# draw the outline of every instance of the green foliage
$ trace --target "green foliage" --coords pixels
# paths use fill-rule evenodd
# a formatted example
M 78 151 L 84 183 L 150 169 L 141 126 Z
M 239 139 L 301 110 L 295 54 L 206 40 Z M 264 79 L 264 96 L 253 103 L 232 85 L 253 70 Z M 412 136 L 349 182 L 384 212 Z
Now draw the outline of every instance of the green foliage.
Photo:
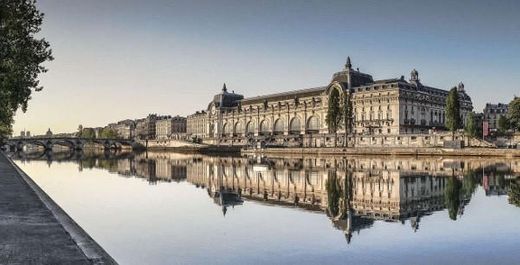
M 329 96 L 328 103 L 328 109 L 326 117 L 326 122 L 331 133 L 336 133 L 340 127 L 341 126 L 342 118 L 342 112 L 340 104 L 340 95 L 338 90 L 333 88 Z
M 509 203 L 518 207 L 520 207 L 520 179 L 515 179 L 511 181 L 511 182 L 508 189 L 508 199 Z
M 477 123 L 475 114 L 472 112 L 470 112 L 467 117 L 466 120 L 465 128 L 464 129 L 466 134 L 471 137 L 478 137 L 479 135 L 479 126 Z
M 120 138 L 118 134 L 115 130 L 107 128 L 105 128 L 100 131 L 99 136 L 101 138 L 116 139 Z
M 33 91 L 39 91 L 43 88 L 39 85 L 38 74 L 48 71 L 42 64 L 46 61 L 53 59 L 49 43 L 44 39 L 37 38 L 35 35 L 40 32 L 43 19 L 43 14 L 36 8 L 35 0 L 4 0 L 0 2 L 0 120 L 0 138 L 12 133 L 13 116 L 20 107 L 25 112 Z
M 479 173 L 482 170 L 476 171 L 478 170 L 468 170 L 464 176 L 463 180 L 462 181 L 462 196 L 465 198 L 471 198 L 471 197 L 476 190 L 481 181 L 482 177 Z
M 352 130 L 352 120 L 353 112 L 351 96 L 349 93 L 344 93 L 343 100 L 343 111 L 344 123 L 346 134 L 351 132 Z
M 498 130 L 502 133 L 508 132 L 506 131 L 509 130 L 511 126 L 509 121 L 506 116 L 503 115 L 499 117 L 498 122 Z
M 509 103 L 508 108 L 508 115 L 511 126 L 517 130 L 520 130 L 520 97 L 516 97 Z
M 96 136 L 95 132 L 93 128 L 83 128 L 79 135 L 78 136 L 82 138 L 92 139 L 96 138 Z
M 341 187 L 338 180 L 336 173 L 336 171 L 329 171 L 329 176 L 326 183 L 327 198 L 328 204 L 328 210 L 331 216 L 337 216 L 339 212 L 339 206 L 341 194 Z
M 445 127 L 453 133 L 458 129 L 462 128 L 462 124 L 460 112 L 460 106 L 459 95 L 456 87 L 453 87 L 449 92 L 446 102 L 445 110 L 446 116 Z
M 457 219 L 457 215 L 461 202 L 460 197 L 461 199 L 461 193 L 462 185 L 461 181 L 457 179 L 458 178 L 452 176 L 448 179 L 446 188 L 445 193 L 445 204 L 448 210 L 450 219 L 455 220 Z

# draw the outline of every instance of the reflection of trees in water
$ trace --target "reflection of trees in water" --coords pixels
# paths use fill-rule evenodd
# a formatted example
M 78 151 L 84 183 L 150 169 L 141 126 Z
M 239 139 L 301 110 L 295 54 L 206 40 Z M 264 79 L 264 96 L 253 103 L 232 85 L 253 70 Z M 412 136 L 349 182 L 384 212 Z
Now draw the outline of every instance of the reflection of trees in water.
M 98 163 L 99 167 L 107 170 L 113 172 L 118 170 L 118 162 L 117 160 L 107 159 L 101 159 L 97 161 L 99 162 Z
M 464 198 L 471 198 L 474 193 L 481 182 L 482 178 L 481 170 L 477 169 L 478 170 L 470 170 L 465 174 L 463 179 L 462 180 L 462 188 L 463 194 L 462 194 Z
M 511 180 L 508 190 L 508 199 L 509 203 L 518 207 L 520 207 L 520 179 L 519 178 Z
M 91 169 L 95 167 L 96 165 L 96 161 L 97 159 L 93 157 L 87 157 L 80 161 L 80 168 L 85 169 Z
M 445 191 L 445 204 L 449 214 L 450 219 L 457 220 L 457 215 L 463 215 L 464 206 L 469 203 L 470 200 L 479 185 L 482 185 L 482 178 L 483 176 L 482 169 L 472 169 L 467 171 L 464 175 L 462 179 L 460 179 L 454 176 L 448 177 L 448 179 Z
M 331 170 L 328 172 L 329 176 L 326 182 L 326 188 L 328 199 L 328 212 L 332 218 L 337 216 L 339 212 L 340 201 L 341 191 L 341 187 L 337 176 L 337 172 L 335 170 Z
M 457 214 L 459 210 L 461 197 L 461 193 L 462 185 L 461 181 L 456 178 L 455 176 L 452 176 L 448 178 L 447 185 L 445 191 L 445 204 L 448 210 L 450 219 L 455 220 L 457 219 Z

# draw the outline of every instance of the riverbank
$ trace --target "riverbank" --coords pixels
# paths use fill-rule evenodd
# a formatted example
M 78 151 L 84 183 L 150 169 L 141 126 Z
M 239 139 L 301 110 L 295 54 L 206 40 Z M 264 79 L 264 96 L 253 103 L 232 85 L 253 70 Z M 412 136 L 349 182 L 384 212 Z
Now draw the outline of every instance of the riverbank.
M 448 149 L 446 148 L 369 148 L 341 148 L 275 148 L 253 149 L 243 149 L 240 154 L 247 155 L 302 155 L 363 155 L 378 156 L 382 155 L 399 156 L 440 156 L 444 157 L 455 156 L 492 157 L 502 157 L 507 158 L 520 157 L 520 150 L 516 149 L 477 148 Z
M 155 152 L 162 151 L 179 153 L 190 154 L 202 154 L 209 155 L 228 154 L 232 155 L 233 154 L 240 154 L 242 148 L 238 146 L 214 146 L 208 145 L 206 146 L 193 146 L 171 147 L 149 147 L 144 150 L 137 150 L 140 151 L 144 151 Z
M 100 246 L 39 187 L 4 154 L 0 152 L 0 264 L 118 264 Z

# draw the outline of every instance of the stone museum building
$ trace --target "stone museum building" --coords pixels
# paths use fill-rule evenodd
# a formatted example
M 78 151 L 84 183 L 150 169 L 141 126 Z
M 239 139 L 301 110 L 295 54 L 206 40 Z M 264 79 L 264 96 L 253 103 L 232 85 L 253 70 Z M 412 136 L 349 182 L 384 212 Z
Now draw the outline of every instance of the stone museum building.
M 225 84 L 221 92 L 214 97 L 205 109 L 187 117 L 187 131 L 188 137 L 201 139 L 205 143 L 229 145 L 244 145 L 261 142 L 268 144 L 289 146 L 293 142 L 309 146 L 324 146 L 325 142 L 330 140 L 330 132 L 326 122 L 329 97 L 334 90 L 338 92 L 341 101 L 346 93 L 350 96 L 353 113 L 350 119 L 351 129 L 347 134 L 352 137 L 377 135 L 382 136 L 410 134 L 427 134 L 433 131 L 444 129 L 445 117 L 445 103 L 449 91 L 425 85 L 420 81 L 418 71 L 414 69 L 407 81 L 403 75 L 398 78 L 376 80 L 369 74 L 354 70 L 349 57 L 343 70 L 333 74 L 330 82 L 324 86 L 246 98 L 239 94 L 228 91 Z M 466 116 L 473 108 L 471 99 L 466 92 L 462 82 L 456 86 L 459 93 L 462 120 L 466 121 Z M 337 136 L 345 135 L 344 129 L 339 129 Z

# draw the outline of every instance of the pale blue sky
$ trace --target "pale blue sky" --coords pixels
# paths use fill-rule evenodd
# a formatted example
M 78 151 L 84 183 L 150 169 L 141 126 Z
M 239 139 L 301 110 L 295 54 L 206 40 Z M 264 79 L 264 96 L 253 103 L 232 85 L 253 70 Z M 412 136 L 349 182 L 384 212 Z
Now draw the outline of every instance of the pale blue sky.
M 354 66 L 378 79 L 407 76 L 414 67 L 419 71 L 422 82 L 428 85 L 448 89 L 463 80 L 478 112 L 486 102 L 509 102 L 514 94 L 520 95 L 520 1 L 194 1 L 117 1 L 39 0 L 40 9 L 46 14 L 42 33 L 51 43 L 56 60 L 48 64 L 49 72 L 42 76 L 43 91 L 34 94 L 27 113 L 18 113 L 14 127 L 15 135 L 25 128 L 39 135 L 49 127 L 55 132 L 74 131 L 80 123 L 86 126 L 101 126 L 121 119 L 142 117 L 150 113 L 186 115 L 206 107 L 212 96 L 220 91 L 223 81 L 231 89 L 248 96 L 325 85 L 329 82 L 332 74 L 342 68 L 347 55 L 351 56 Z

